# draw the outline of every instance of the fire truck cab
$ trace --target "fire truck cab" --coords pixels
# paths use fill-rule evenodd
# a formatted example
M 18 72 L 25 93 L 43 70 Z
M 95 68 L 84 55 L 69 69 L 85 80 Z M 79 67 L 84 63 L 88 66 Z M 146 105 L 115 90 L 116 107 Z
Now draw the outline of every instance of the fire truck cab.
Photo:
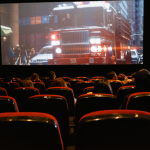
M 111 6 L 111 4 L 104 1 L 93 1 L 91 2 L 77 2 L 62 4 L 57 7 L 53 8 L 53 14 L 50 19 L 51 37 L 51 42 L 53 58 L 48 60 L 48 65 L 85 65 L 108 64 L 116 64 L 116 29 L 115 14 L 117 14 L 116 10 Z

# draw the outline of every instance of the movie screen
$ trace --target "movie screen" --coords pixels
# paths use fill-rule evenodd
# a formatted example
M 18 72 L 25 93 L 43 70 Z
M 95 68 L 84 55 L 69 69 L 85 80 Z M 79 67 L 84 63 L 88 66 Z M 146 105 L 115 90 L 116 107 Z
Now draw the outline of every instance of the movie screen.
M 0 11 L 1 16 L 0 20 L 1 28 L 1 55 L 2 65 L 75 65 L 102 65 L 106 64 L 110 65 L 123 64 L 143 64 L 143 28 L 144 24 L 143 20 L 144 16 L 144 0 L 129 0 L 125 1 L 94 1 L 72 2 L 55 2 L 33 3 L 12 3 L 0 4 Z

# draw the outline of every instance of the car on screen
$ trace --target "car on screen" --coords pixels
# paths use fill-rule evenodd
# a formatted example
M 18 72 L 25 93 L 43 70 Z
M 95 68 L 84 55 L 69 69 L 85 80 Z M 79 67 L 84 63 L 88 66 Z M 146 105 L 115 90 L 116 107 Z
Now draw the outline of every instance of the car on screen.
M 52 46 L 46 46 L 42 48 L 37 55 L 33 57 L 30 61 L 30 65 L 48 65 L 48 59 L 53 59 L 53 55 L 51 51 L 52 51 Z
M 132 64 L 141 64 L 141 55 L 136 51 L 138 50 L 131 50 L 131 58 Z

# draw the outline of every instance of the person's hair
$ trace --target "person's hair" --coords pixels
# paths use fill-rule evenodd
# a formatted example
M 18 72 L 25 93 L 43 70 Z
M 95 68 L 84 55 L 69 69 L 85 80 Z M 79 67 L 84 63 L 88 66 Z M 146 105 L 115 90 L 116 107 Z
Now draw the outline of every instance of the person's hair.
M 65 80 L 62 79 L 62 78 L 58 78 L 54 80 L 52 84 L 53 87 L 67 87 L 67 85 L 65 81 Z
M 22 83 L 23 87 L 34 87 L 33 82 L 31 80 L 27 79 L 25 80 L 23 80 Z
M 33 73 L 31 76 L 31 80 L 39 80 L 39 77 L 37 73 Z
M 54 71 L 50 71 L 49 76 L 50 79 L 55 79 L 56 75 Z
M 109 78 L 107 79 L 112 79 L 117 76 L 116 72 L 112 71 L 110 72 L 109 72 L 107 76 Z
M 128 79 L 126 75 L 121 73 L 118 75 L 118 80 L 122 80 L 120 81 L 127 80 Z
M 136 72 L 134 72 L 130 75 L 134 78 L 135 78 L 136 74 Z
M 94 93 L 100 93 L 113 94 L 111 86 L 109 82 L 107 81 L 101 80 L 97 82 L 94 87 L 93 92 Z
M 138 92 L 150 92 L 150 72 L 149 71 L 145 69 L 142 69 L 136 72 L 135 81 L 135 91 Z

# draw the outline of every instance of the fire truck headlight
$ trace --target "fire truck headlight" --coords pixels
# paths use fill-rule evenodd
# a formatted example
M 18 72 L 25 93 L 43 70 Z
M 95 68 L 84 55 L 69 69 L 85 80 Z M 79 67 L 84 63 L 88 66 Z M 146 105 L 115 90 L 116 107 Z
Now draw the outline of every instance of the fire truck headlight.
M 96 41 L 95 38 L 91 38 L 90 41 L 91 44 L 95 44 Z
M 51 39 L 54 39 L 52 40 L 56 39 L 56 35 L 54 33 L 51 37 Z
M 59 54 L 61 53 L 61 49 L 60 48 L 56 48 L 55 52 Z
M 51 41 L 51 45 L 54 45 L 52 46 L 56 45 L 60 45 L 60 41 Z
M 100 38 L 96 38 L 96 44 L 100 44 L 101 42 Z
M 97 47 L 96 46 L 92 46 L 91 49 L 92 52 L 97 52 Z

